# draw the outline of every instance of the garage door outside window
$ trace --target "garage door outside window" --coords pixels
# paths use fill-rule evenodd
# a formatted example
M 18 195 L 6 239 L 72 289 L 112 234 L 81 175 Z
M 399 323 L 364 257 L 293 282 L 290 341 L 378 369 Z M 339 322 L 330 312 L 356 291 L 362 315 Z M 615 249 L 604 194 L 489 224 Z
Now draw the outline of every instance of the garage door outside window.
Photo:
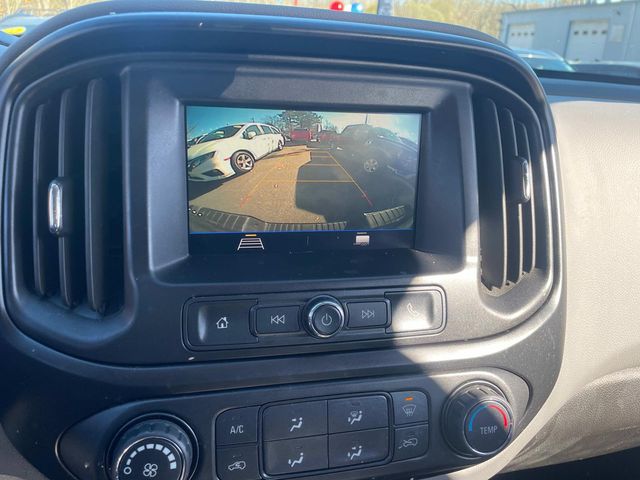
M 609 24 L 608 20 L 594 20 L 590 21 L 575 21 L 571 22 L 565 58 L 569 61 L 573 61 L 590 62 L 603 60 L 605 46 L 608 36 Z
M 507 37 L 507 44 L 513 48 L 522 48 L 529 49 L 533 47 L 533 42 L 535 35 L 535 23 L 522 23 L 520 24 L 510 24 Z

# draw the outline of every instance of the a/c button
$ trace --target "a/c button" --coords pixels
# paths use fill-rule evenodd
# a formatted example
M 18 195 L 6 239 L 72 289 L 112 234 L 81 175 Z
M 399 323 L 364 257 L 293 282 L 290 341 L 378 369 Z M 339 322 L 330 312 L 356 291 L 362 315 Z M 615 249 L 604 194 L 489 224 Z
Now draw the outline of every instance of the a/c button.
M 247 443 L 255 443 L 257 440 L 257 419 L 259 407 L 249 407 L 245 408 L 240 408 L 226 411 L 219 415 L 216 421 L 216 442 L 217 446 Z

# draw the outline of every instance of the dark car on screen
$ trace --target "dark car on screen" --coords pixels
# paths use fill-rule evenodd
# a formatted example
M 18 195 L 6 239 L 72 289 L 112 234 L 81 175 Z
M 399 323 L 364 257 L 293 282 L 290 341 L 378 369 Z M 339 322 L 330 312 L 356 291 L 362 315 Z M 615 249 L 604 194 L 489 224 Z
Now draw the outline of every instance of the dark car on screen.
M 346 126 L 341 134 L 336 137 L 336 148 L 343 151 L 354 161 L 358 163 L 360 168 L 369 174 L 378 174 L 382 172 L 389 171 L 402 177 L 411 177 L 417 175 L 418 157 L 418 145 L 410 140 L 399 136 L 390 130 L 365 124 L 359 124 Z
M 305 144 L 311 141 L 312 136 L 311 130 L 306 128 L 294 128 L 290 133 L 289 138 L 290 136 L 291 143 L 303 143 Z
M 323 144 L 331 144 L 331 145 L 335 143 L 337 139 L 337 134 L 335 130 L 321 130 L 316 136 L 318 143 Z

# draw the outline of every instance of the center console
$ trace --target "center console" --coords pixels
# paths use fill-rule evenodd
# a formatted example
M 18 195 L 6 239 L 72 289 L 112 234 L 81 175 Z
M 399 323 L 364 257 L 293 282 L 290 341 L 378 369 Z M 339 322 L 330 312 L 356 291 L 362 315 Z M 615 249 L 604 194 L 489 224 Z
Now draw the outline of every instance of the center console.
M 25 397 L 22 382 L 13 382 L 2 410 L 3 425 L 20 451 L 52 478 L 106 479 L 233 480 L 308 478 L 346 479 L 423 477 L 466 467 L 498 453 L 525 427 L 549 395 L 557 376 L 563 341 L 562 261 L 553 129 L 542 90 L 532 73 L 511 53 L 488 37 L 455 28 L 413 27 L 396 18 L 387 25 L 346 17 L 310 18 L 295 10 L 278 15 L 243 5 L 231 15 L 224 4 L 195 3 L 199 12 L 150 13 L 134 8 L 114 17 L 96 6 L 25 53 L 25 63 L 2 81 L 14 84 L 2 100 L 11 106 L 6 158 L 4 226 L 5 289 L 0 338 L 16 359 L 8 376 L 35 375 L 43 398 Z M 36 74 L 44 61 L 51 73 L 44 78 Z

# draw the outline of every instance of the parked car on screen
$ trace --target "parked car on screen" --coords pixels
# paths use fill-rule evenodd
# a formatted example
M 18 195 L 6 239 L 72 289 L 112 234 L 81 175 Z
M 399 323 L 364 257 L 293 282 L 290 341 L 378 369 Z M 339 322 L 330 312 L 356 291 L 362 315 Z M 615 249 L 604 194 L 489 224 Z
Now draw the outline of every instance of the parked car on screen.
M 410 140 L 399 136 L 390 130 L 365 124 L 358 124 L 345 127 L 341 134 L 337 136 L 336 148 L 343 151 L 359 164 L 366 173 L 375 174 L 385 171 L 390 171 L 397 175 L 404 177 L 409 177 L 417 175 L 418 161 L 418 145 Z
M 337 133 L 333 130 L 321 130 L 317 135 L 317 139 L 318 143 L 325 144 L 334 144 L 336 141 L 337 137 Z
M 292 143 L 306 143 L 310 142 L 312 138 L 312 134 L 310 129 L 302 128 L 296 128 L 290 131 L 290 138 Z
M 195 144 L 189 147 L 187 151 L 187 168 L 189 180 L 202 182 L 219 180 L 251 171 L 254 167 L 256 161 L 274 152 L 282 149 L 285 143 L 283 135 L 279 131 L 270 125 L 254 123 L 245 123 L 225 126 L 214 130 L 203 137 Z
M 205 137 L 207 135 L 205 134 L 192 138 L 187 141 L 187 147 L 190 147 L 199 143 L 201 139 Z
M 261 124 L 263 130 L 266 134 L 270 134 L 275 135 L 273 138 L 277 150 L 282 150 L 287 141 L 283 133 L 276 127 L 272 125 L 265 124 Z

